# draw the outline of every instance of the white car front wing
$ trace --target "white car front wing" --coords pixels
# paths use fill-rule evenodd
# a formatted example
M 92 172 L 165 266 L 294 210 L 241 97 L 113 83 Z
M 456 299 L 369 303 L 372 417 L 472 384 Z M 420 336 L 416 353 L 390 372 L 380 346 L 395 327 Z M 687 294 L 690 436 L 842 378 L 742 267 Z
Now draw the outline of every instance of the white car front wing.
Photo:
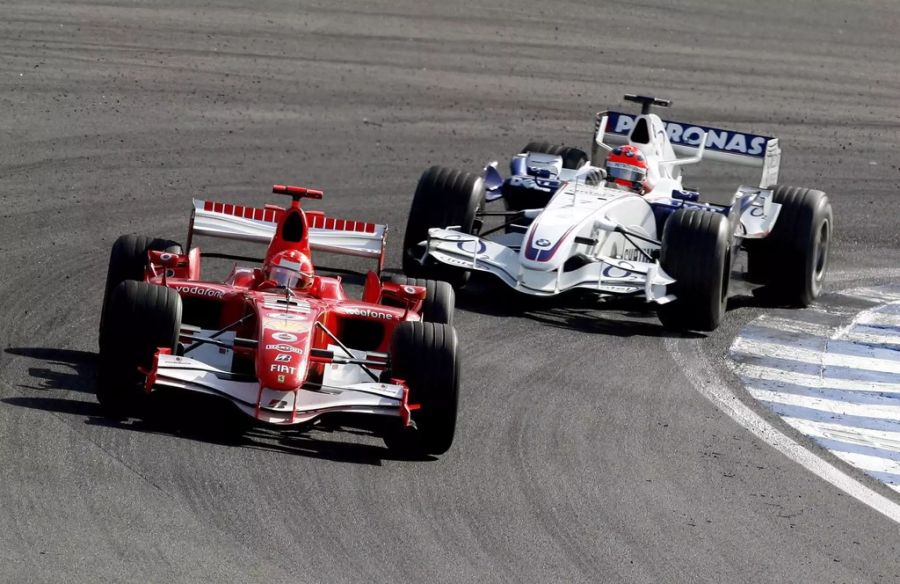
M 539 296 L 552 296 L 572 289 L 585 289 L 608 295 L 629 295 L 643 292 L 646 301 L 664 304 L 674 300 L 674 296 L 666 294 L 666 287 L 675 281 L 662 270 L 658 262 L 644 262 L 600 256 L 580 268 L 567 272 L 562 269 L 539 271 L 523 266 L 516 251 L 504 245 L 450 229 L 430 228 L 427 243 L 427 255 L 439 262 L 463 269 L 488 272 L 496 276 L 509 286 L 523 293 Z

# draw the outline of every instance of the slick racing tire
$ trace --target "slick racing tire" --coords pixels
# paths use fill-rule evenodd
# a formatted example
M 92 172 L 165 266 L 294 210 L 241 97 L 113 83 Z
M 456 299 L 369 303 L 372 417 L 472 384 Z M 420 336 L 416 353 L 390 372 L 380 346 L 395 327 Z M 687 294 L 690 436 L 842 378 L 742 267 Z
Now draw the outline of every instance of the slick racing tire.
M 418 404 L 420 408 L 412 410 L 412 418 L 416 428 L 394 428 L 385 432 L 384 439 L 389 449 L 405 455 L 418 456 L 441 454 L 450 449 L 454 439 L 458 407 L 459 373 L 458 339 L 454 328 L 450 325 L 427 322 L 401 322 L 394 331 L 391 348 L 391 376 L 405 381 L 409 388 L 409 404 Z
M 538 209 L 546 207 L 554 192 L 529 187 L 521 185 L 505 184 L 503 190 L 503 200 L 508 211 L 521 211 L 527 209 Z M 578 169 L 588 161 L 588 157 L 585 152 L 577 148 L 557 145 L 546 142 L 531 141 L 520 152 L 525 153 L 531 152 L 561 156 L 563 161 L 563 169 Z M 516 225 L 526 226 L 532 221 L 522 218 Z
M 582 167 L 588 160 L 588 155 L 582 150 L 577 148 L 552 144 L 548 142 L 532 141 L 527 144 L 521 151 L 523 153 L 531 152 L 561 156 L 563 160 L 563 168 L 568 169 L 576 170 Z
M 425 250 L 421 243 L 428 238 L 428 228 L 458 226 L 458 230 L 467 234 L 473 234 L 478 209 L 483 208 L 485 197 L 484 180 L 480 175 L 432 165 L 420 178 L 413 199 L 404 236 L 402 265 L 405 273 L 412 277 L 447 281 L 455 287 L 463 287 L 468 280 L 469 271 L 440 264 L 430 258 L 425 257 L 424 264 L 420 262 Z
M 401 275 L 396 275 L 391 278 L 392 282 L 402 285 L 422 286 L 426 288 L 426 296 L 423 302 L 421 313 L 423 321 L 449 325 L 453 324 L 455 304 L 455 293 L 453 289 L 447 282 L 418 278 L 412 278 Z
M 144 378 L 138 368 L 149 369 L 152 365 L 155 353 L 161 347 L 176 349 L 182 316 L 182 305 L 180 296 L 174 289 L 147 283 L 128 280 L 116 286 L 110 297 L 103 336 L 107 342 L 101 347 L 99 361 L 96 395 L 106 415 L 112 418 L 120 418 L 126 415 L 140 394 L 140 384 Z
M 675 279 L 675 283 L 667 287 L 667 293 L 676 295 L 676 299 L 658 307 L 658 315 L 664 327 L 674 330 L 712 331 L 717 328 L 724 315 L 729 285 L 731 261 L 731 240 L 730 225 L 726 217 L 718 213 L 695 210 L 679 210 L 667 219 L 663 231 L 660 262 L 663 269 L 668 275 Z
M 778 186 L 774 189 L 772 201 L 782 206 L 772 232 L 764 239 L 747 242 L 749 276 L 751 280 L 765 284 L 761 294 L 779 304 L 790 306 L 805 307 L 812 303 L 821 293 L 828 265 L 829 251 L 833 225 L 833 211 L 827 196 L 824 192 L 807 188 Z
M 128 280 L 142 281 L 147 260 L 147 251 L 165 251 L 177 254 L 183 254 L 182 246 L 176 242 L 169 240 L 138 235 L 129 234 L 120 236 L 113 245 L 110 255 L 101 311 L 99 344 L 104 344 L 103 331 L 108 301 L 113 290 L 122 282 Z

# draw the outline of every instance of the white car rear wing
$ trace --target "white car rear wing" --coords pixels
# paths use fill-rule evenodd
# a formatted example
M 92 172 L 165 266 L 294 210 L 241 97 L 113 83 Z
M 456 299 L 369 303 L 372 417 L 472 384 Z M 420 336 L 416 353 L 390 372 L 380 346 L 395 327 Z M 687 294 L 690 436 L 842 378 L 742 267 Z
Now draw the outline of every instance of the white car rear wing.
M 260 208 L 193 199 L 194 209 L 191 217 L 188 236 L 188 248 L 194 235 L 200 235 L 268 244 L 275 233 L 277 222 L 284 210 L 273 206 Z M 383 263 L 387 225 L 327 217 L 320 211 L 303 210 L 308 221 L 310 250 L 369 258 L 379 261 L 379 271 Z
M 688 156 L 696 156 L 700 150 L 700 143 L 705 133 L 706 137 L 703 159 L 739 164 L 762 168 L 760 187 L 765 188 L 777 184 L 781 152 L 777 138 L 739 132 L 729 130 L 673 121 L 661 120 L 665 127 L 665 134 L 675 153 Z M 632 143 L 632 131 L 635 127 L 638 119 L 646 116 L 610 111 L 597 113 L 598 128 L 602 117 L 606 117 L 605 132 L 609 143 L 622 144 Z M 650 140 L 659 138 L 651 135 Z

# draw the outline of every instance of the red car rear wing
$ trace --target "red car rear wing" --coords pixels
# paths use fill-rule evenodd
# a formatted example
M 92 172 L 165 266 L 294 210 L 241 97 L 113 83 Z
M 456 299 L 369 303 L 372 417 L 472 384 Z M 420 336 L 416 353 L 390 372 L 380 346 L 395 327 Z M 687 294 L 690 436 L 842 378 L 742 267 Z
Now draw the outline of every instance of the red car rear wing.
M 268 205 L 263 208 L 245 206 L 194 199 L 187 241 L 189 248 L 195 235 L 199 235 L 268 244 L 274 235 L 278 221 L 284 212 L 282 208 Z M 327 217 L 320 211 L 303 210 L 308 221 L 310 246 L 311 250 L 375 259 L 378 263 L 380 272 L 383 265 L 387 225 Z

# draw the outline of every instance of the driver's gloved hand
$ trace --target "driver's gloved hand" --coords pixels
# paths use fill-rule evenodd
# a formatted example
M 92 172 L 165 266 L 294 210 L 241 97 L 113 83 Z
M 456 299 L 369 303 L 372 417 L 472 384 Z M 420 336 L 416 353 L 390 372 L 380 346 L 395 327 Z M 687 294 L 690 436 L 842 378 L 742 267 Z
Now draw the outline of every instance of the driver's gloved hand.
M 604 170 L 599 168 L 593 168 L 586 174 L 585 181 L 587 185 L 595 186 L 600 184 L 606 179 L 606 174 Z

